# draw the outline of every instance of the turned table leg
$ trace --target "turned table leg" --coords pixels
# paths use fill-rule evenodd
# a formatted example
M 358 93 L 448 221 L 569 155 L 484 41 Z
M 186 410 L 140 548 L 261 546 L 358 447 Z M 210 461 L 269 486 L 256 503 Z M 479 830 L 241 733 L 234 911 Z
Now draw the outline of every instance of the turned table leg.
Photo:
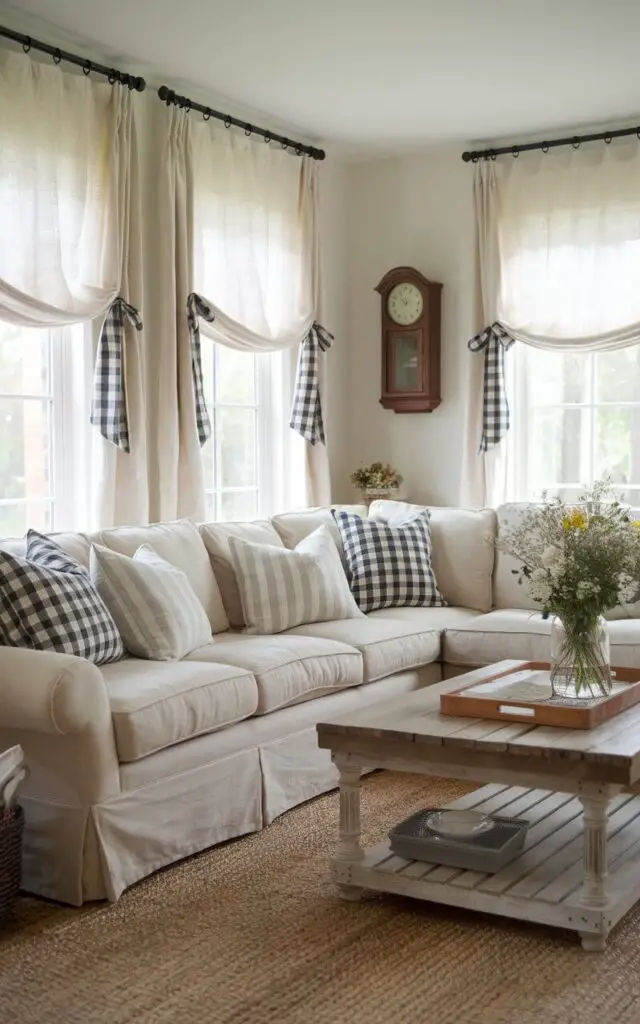
M 607 810 L 611 794 L 609 786 L 596 784 L 591 785 L 585 784 L 578 795 L 583 808 L 583 882 L 580 902 L 586 907 L 598 909 L 606 907 L 608 900 L 606 883 L 607 875 L 607 829 L 608 819 Z M 601 933 L 581 933 L 582 945 L 586 951 L 603 951 L 606 943 L 606 932 Z
M 339 772 L 339 800 L 340 804 L 339 839 L 335 860 L 342 865 L 357 863 L 363 859 L 364 855 L 360 842 L 361 831 L 360 800 L 362 764 L 346 754 L 334 754 L 333 760 Z M 360 898 L 362 891 L 360 887 L 340 882 L 338 886 L 342 898 L 353 901 Z

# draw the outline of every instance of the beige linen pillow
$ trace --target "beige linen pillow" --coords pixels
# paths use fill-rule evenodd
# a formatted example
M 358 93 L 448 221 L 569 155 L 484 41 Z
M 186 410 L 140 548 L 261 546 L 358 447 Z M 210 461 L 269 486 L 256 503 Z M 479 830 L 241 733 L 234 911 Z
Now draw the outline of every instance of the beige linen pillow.
M 305 623 L 363 617 L 351 593 L 335 543 L 327 526 L 323 525 L 299 543 L 294 550 L 253 543 L 230 537 L 229 542 L 238 580 L 247 632 L 262 634 L 278 633 Z

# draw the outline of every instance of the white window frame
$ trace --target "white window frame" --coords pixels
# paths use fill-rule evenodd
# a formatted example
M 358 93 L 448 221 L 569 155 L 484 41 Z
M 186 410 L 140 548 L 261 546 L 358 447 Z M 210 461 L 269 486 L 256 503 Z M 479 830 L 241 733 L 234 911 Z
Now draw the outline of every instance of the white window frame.
M 506 381 L 510 407 L 511 425 L 507 442 L 507 500 L 514 501 L 540 500 L 541 493 L 533 490 L 527 478 L 527 471 L 532 441 L 533 410 L 529 402 L 527 374 L 526 345 L 518 341 L 506 357 L 507 363 Z M 551 497 L 568 489 L 575 491 L 591 485 L 596 481 L 596 422 L 598 409 L 640 409 L 640 401 L 597 401 L 597 352 L 585 352 L 582 357 L 589 362 L 587 377 L 587 400 L 578 402 L 540 402 L 535 409 L 564 409 L 579 410 L 582 418 L 580 439 L 581 443 L 580 464 L 584 479 L 576 481 L 560 480 L 549 480 L 545 487 Z M 614 490 L 629 492 L 630 504 L 640 508 L 640 479 L 622 483 L 613 482 Z
M 47 402 L 49 407 L 50 441 L 49 468 L 50 490 L 43 503 L 50 506 L 51 531 L 58 531 L 86 529 L 90 527 L 91 505 L 91 425 L 89 421 L 92 383 L 93 348 L 88 325 L 75 325 L 68 327 L 42 328 L 47 333 L 50 387 L 49 392 L 42 395 L 4 392 L 0 380 L 0 399 Z M 28 504 L 29 498 L 0 499 L 0 507 L 13 507 Z
M 254 517 L 266 518 L 285 507 L 289 476 L 289 448 L 285 431 L 290 431 L 283 414 L 286 404 L 284 396 L 287 389 L 287 375 L 282 368 L 287 366 L 286 353 L 253 354 L 255 362 L 255 400 L 253 404 L 216 401 L 215 393 L 215 378 L 217 358 L 214 352 L 214 379 L 211 391 L 215 398 L 208 405 L 212 426 L 212 436 L 203 449 L 203 458 L 208 461 L 212 455 L 210 446 L 214 445 L 214 486 L 205 487 L 206 517 L 212 521 L 222 521 L 221 496 L 228 493 L 256 493 L 256 509 Z M 223 486 L 217 476 L 220 463 L 220 433 L 217 428 L 217 411 L 228 408 L 253 409 L 255 414 L 256 478 L 253 485 Z M 217 344 L 204 337 L 201 344 Z

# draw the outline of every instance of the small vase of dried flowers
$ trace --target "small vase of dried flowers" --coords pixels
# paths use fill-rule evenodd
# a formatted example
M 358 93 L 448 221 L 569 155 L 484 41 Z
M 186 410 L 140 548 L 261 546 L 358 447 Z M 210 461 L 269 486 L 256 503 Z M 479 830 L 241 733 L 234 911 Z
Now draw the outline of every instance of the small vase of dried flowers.
M 360 490 L 366 503 L 370 504 L 373 500 L 391 498 L 397 496 L 398 490 L 402 482 L 402 476 L 389 464 L 384 464 L 378 461 L 373 463 L 368 466 L 360 468 L 351 474 L 351 483 Z

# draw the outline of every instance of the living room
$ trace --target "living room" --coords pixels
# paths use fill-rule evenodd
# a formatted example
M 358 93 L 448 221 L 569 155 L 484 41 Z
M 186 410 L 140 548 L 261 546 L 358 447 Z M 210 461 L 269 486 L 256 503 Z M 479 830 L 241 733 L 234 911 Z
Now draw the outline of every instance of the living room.
M 0 1005 L 7 1020 L 22 1022 L 409 1022 L 491 1024 L 638 1021 L 640 798 L 640 499 L 640 137 L 635 48 L 640 12 L 635 0 L 330 0 L 321 6 L 300 0 L 135 0 L 0 0 Z

